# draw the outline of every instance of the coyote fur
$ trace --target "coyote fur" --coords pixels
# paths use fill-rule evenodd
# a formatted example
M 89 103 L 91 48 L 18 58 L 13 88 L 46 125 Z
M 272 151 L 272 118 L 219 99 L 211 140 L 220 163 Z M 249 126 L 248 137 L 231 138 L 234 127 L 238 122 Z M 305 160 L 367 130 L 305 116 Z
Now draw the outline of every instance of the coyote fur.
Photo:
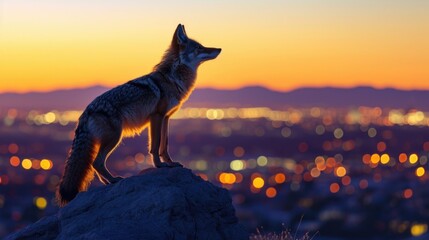
M 196 77 L 197 68 L 202 62 L 216 58 L 222 50 L 218 48 L 206 48 L 196 41 L 188 38 L 183 25 L 179 24 L 176 29 L 170 46 L 159 64 L 155 66 L 152 73 L 135 79 L 112 89 L 95 98 L 85 109 L 79 119 L 71 149 L 65 164 L 64 172 L 57 190 L 57 200 L 60 206 L 63 206 L 75 198 L 78 192 L 85 191 L 94 177 L 94 170 L 100 181 L 105 184 L 118 182 L 122 177 L 112 176 L 105 164 L 106 160 L 119 143 L 123 137 L 132 137 L 141 133 L 149 125 L 149 150 L 155 167 L 181 167 L 180 163 L 173 161 L 168 152 L 168 122 L 170 117 L 187 98 L 193 89 Z

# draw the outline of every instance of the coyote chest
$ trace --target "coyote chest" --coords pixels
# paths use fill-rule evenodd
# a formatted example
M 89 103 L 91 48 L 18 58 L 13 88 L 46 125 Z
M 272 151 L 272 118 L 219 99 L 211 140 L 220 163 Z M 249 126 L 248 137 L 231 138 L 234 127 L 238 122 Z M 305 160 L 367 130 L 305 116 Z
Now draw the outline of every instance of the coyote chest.
M 150 75 L 144 76 L 131 81 L 122 86 L 127 89 L 125 93 L 129 99 L 128 104 L 122 105 L 121 109 L 119 110 L 123 120 L 123 124 L 122 126 L 125 136 L 132 136 L 140 133 L 146 126 L 153 115 L 157 114 L 163 116 L 171 116 L 180 106 L 181 102 L 180 95 L 173 83 L 168 80 L 156 75 Z

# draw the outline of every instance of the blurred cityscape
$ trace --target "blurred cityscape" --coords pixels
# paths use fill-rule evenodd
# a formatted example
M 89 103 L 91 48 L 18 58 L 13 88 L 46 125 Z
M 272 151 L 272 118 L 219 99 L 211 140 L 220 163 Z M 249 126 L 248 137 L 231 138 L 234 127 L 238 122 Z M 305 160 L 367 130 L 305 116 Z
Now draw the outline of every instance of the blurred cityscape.
M 304 233 L 316 234 L 316 239 L 381 239 L 428 238 L 429 210 L 429 188 L 424 186 L 429 181 L 428 166 L 429 140 L 429 113 L 413 109 L 387 109 L 376 107 L 364 107 L 339 109 L 314 107 L 277 110 L 266 108 L 184 108 L 175 114 L 170 127 L 170 152 L 173 158 L 203 178 L 230 190 L 240 220 L 251 233 L 262 227 L 265 232 L 280 231 L 285 228 Z M 57 211 L 54 199 L 56 186 L 62 174 L 64 162 L 71 144 L 79 111 L 51 111 L 21 110 L 13 109 L 0 109 L 0 238 Z M 138 174 L 140 170 L 152 167 L 150 158 L 147 154 L 147 138 L 145 130 L 140 137 L 125 139 L 106 163 L 113 173 L 127 177 Z M 103 186 L 97 180 L 93 181 L 91 188 Z

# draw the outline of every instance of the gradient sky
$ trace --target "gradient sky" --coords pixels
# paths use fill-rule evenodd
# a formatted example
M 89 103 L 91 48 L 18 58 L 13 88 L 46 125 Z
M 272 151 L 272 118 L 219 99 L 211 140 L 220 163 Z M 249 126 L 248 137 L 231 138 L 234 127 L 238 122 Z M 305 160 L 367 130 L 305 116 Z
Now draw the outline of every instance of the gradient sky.
M 261 85 L 277 90 L 288 90 L 305 86 L 329 86 L 348 87 L 363 85 L 409 89 L 429 89 L 429 0 L 298 0 L 238 1 L 220 0 L 212 1 L 190 0 L 185 1 L 87 0 L 60 1 L 54 0 L 0 0 L 0 92 L 48 91 L 53 89 L 83 87 L 94 85 L 115 86 L 147 73 L 157 64 L 170 42 L 173 33 L 178 23 L 184 24 L 189 36 L 198 40 L 206 46 L 220 47 L 224 50 L 217 59 L 200 66 L 197 87 L 236 88 L 248 85 Z

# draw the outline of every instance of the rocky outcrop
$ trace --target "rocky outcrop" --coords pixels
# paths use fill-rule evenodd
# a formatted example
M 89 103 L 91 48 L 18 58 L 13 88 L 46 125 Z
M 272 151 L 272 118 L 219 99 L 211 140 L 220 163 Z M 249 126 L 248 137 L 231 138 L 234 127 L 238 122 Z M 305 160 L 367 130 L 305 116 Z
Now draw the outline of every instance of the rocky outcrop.
M 189 169 L 181 168 L 163 168 L 159 169 L 148 169 L 137 176 L 124 179 L 117 183 L 93 189 L 87 192 L 79 193 L 77 197 L 55 215 L 43 218 L 37 222 L 7 237 L 6 239 L 238 239 L 248 239 L 248 234 L 238 223 L 229 193 L 226 189 L 215 186 L 195 175 Z

